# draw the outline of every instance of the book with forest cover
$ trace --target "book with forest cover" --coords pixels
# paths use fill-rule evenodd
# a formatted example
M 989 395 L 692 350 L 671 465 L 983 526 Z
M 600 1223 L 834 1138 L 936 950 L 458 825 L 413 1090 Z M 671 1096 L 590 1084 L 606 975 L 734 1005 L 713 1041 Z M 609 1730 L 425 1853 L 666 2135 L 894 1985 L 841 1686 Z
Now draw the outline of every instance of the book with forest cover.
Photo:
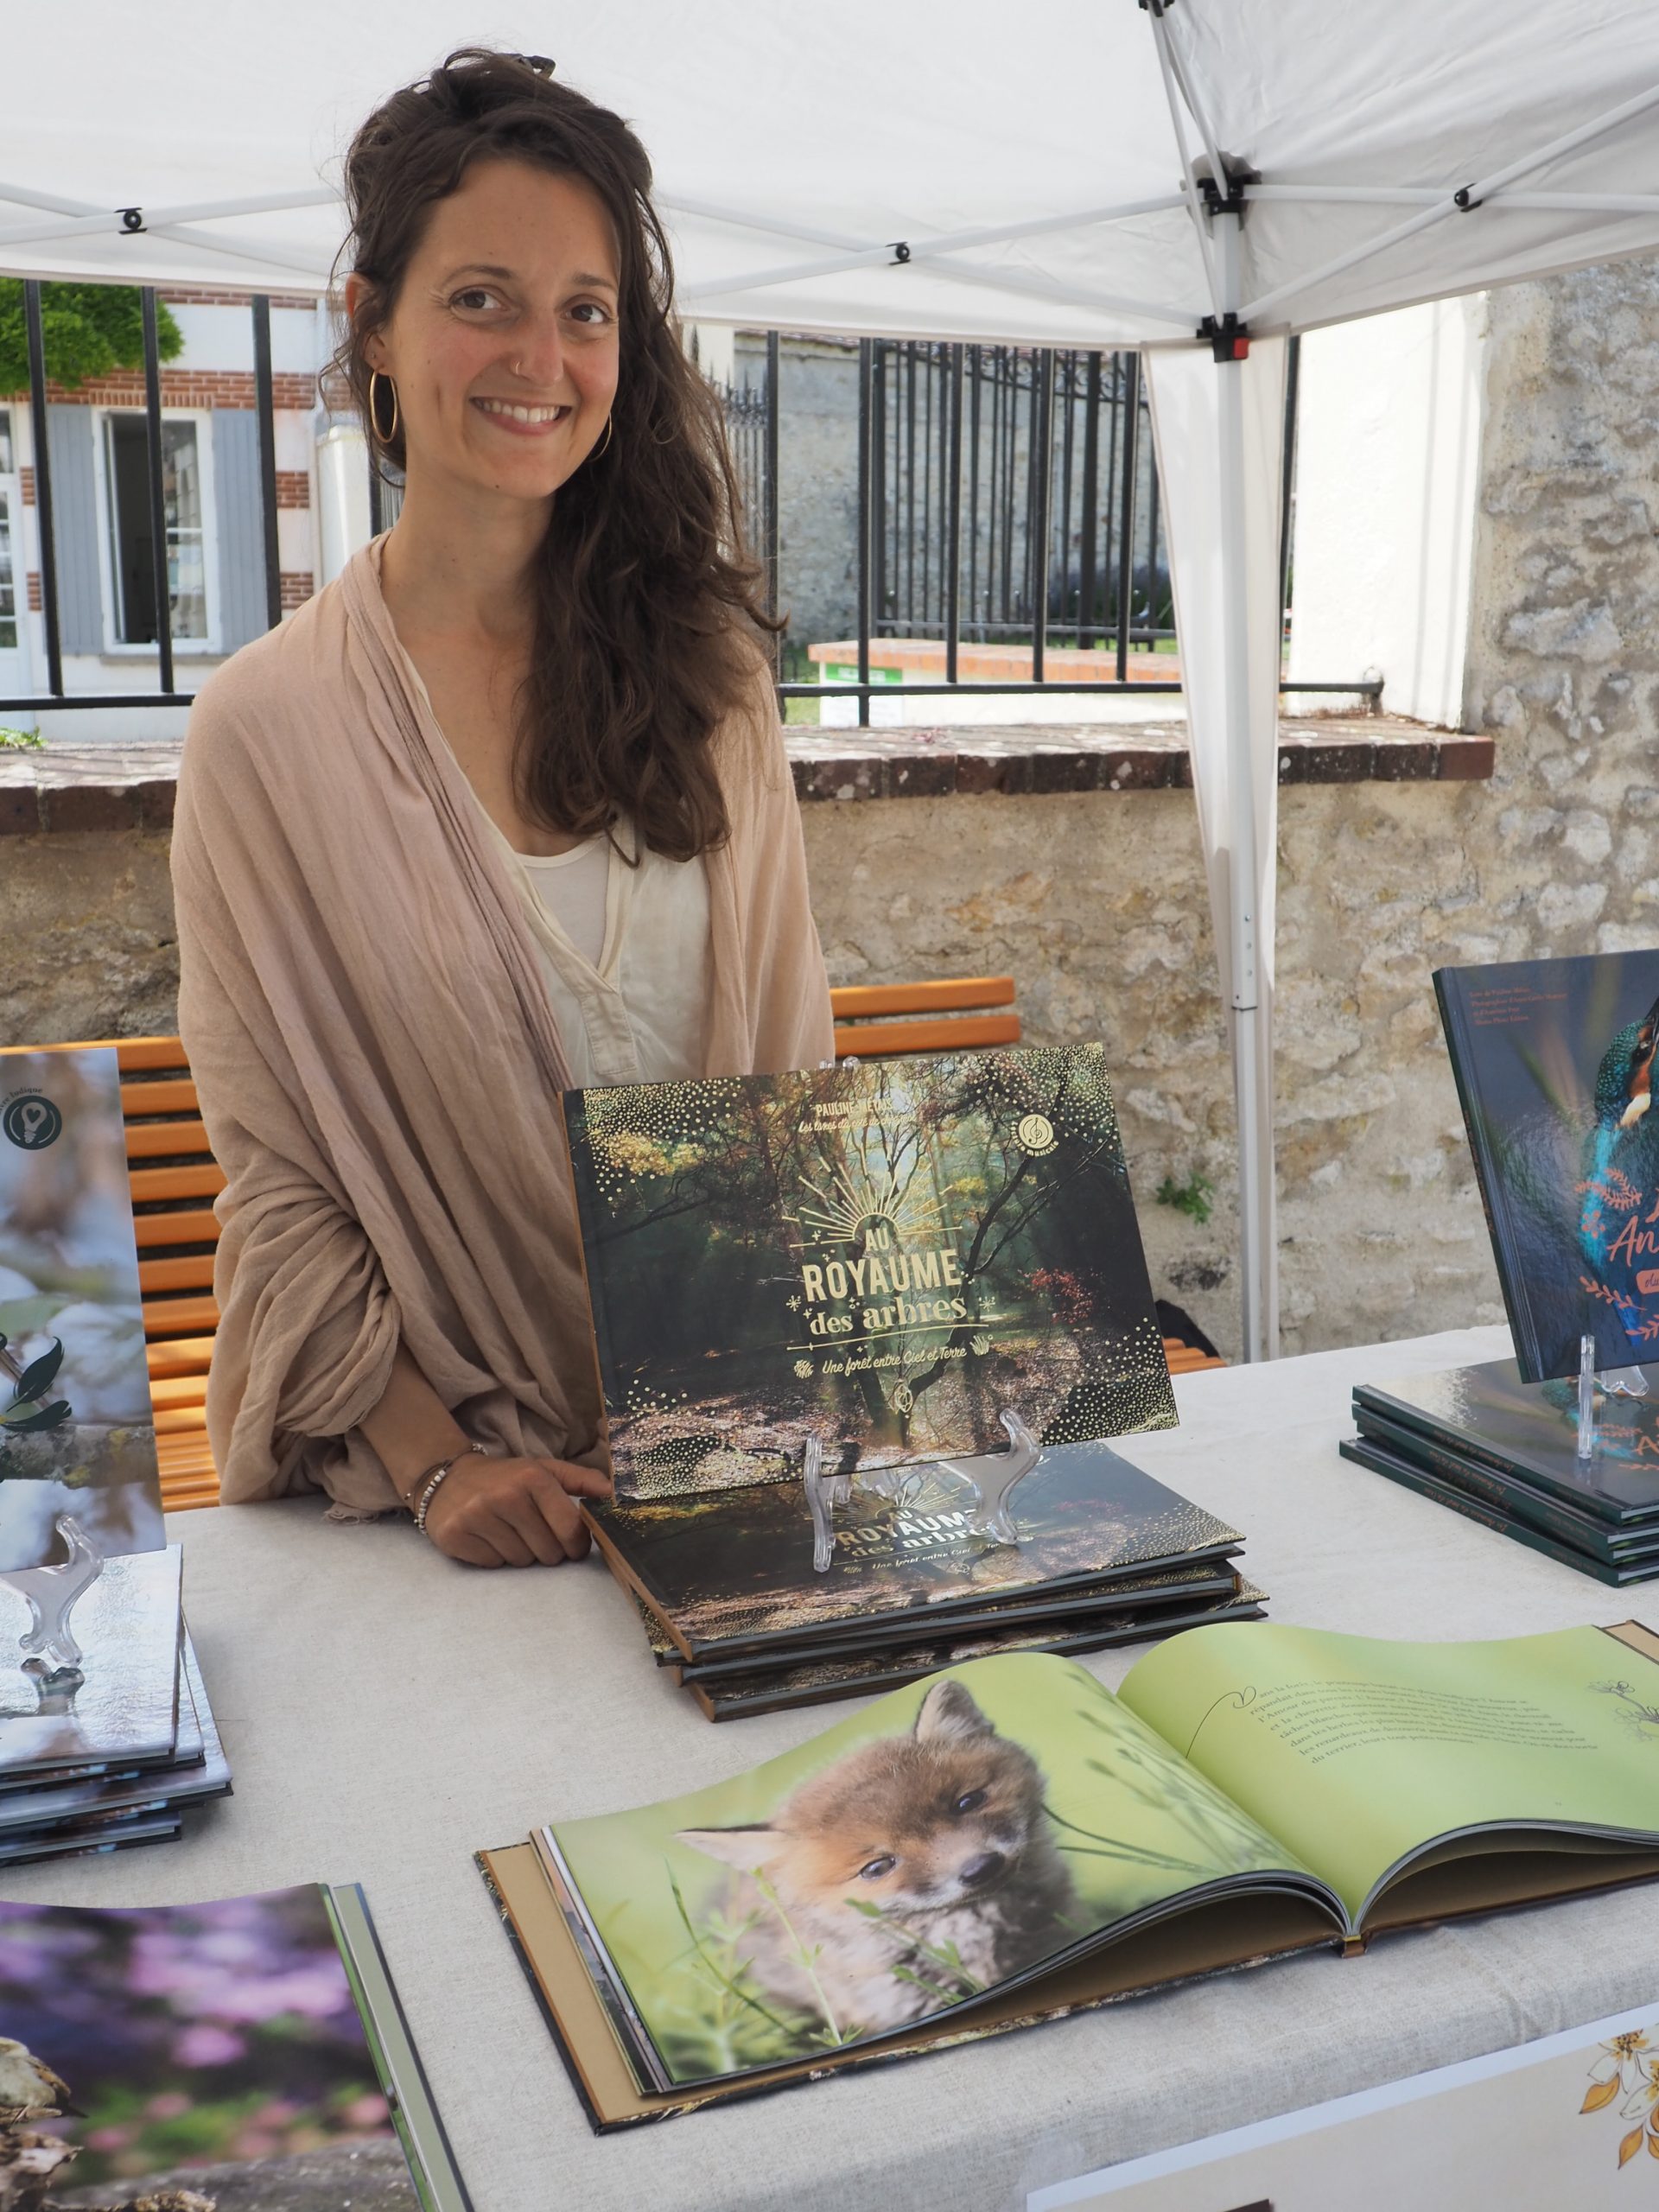
M 1243 1546 L 1239 1530 L 1166 1487 L 1103 1443 L 1046 1446 L 1011 1499 L 1020 1541 L 1011 1546 L 975 1528 L 963 1483 L 947 1469 L 925 1465 L 911 1471 L 901 1503 L 855 1491 L 836 1515 L 836 1542 L 827 1570 L 814 1570 L 812 1525 L 799 1484 L 764 1484 L 646 1503 L 594 1505 L 587 1516 L 612 1573 L 646 1605 L 688 1662 L 804 1640 L 900 1633 L 908 1639 L 1005 1601 L 1086 1603 L 1116 1585 L 1188 1567 L 1224 1567 Z
M 1202 1624 L 1263 1618 L 1266 1592 L 1236 1573 L 1223 1590 L 1208 1594 L 1145 1595 L 1125 1605 L 1062 1616 L 1045 1622 L 954 1629 L 920 1643 L 893 1643 L 879 1649 L 827 1653 L 747 1672 L 720 1669 L 697 1677 L 683 1669 L 685 1684 L 706 1716 L 715 1721 L 879 1694 L 969 1660 L 1019 1651 L 1078 1655 L 1157 1639 Z
M 1593 1338 L 1598 1370 L 1637 1364 L 1659 1347 L 1659 1116 L 1650 1115 L 1654 1054 L 1659 1040 L 1659 949 L 1440 970 L 1433 977 L 1522 1381 L 1532 1383 L 1578 1373 L 1582 1337 Z
M 312 1885 L 209 1903 L 120 1910 L 0 1903 L 0 2202 L 33 2212 L 102 2205 L 282 2206 L 283 2212 L 335 2212 L 356 2203 L 383 2212 L 469 2212 L 469 2204 L 409 2032 L 360 1888 Z
M 1115 1694 L 1072 1660 L 1020 1653 L 974 1660 L 891 1693 L 789 1753 L 709 1788 L 627 1812 L 552 1821 L 479 1860 L 594 2127 L 611 2128 L 1063 2015 L 1141 1989 L 1321 1946 L 1352 1953 L 1384 1931 L 1659 1877 L 1659 1635 L 1632 1623 L 1477 1643 L 1393 1643 L 1263 1624 L 1196 1628 L 1140 1658 Z
M 833 1471 L 899 1466 L 1003 1448 L 1005 1411 L 1049 1445 L 1174 1425 L 1174 1404 L 1101 1049 L 1092 1046 L 955 1053 L 794 1072 L 571 1091 L 564 1100 L 618 1500 L 679 1497 L 798 1478 L 810 1436 Z

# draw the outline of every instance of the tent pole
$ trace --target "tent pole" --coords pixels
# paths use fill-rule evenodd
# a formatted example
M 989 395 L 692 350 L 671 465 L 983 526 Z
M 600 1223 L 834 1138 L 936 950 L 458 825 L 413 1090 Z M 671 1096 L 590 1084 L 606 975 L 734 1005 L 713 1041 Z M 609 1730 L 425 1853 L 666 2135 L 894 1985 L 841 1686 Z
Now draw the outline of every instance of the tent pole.
M 1249 1362 L 1277 1355 L 1276 1249 L 1271 1179 L 1262 1176 L 1263 1151 L 1272 1140 L 1261 1125 L 1262 1100 L 1271 1094 L 1264 1058 L 1272 1050 L 1262 1017 L 1258 896 L 1261 877 L 1251 732 L 1243 361 L 1230 355 L 1217 361 L 1221 385 L 1218 411 L 1220 559 L 1223 601 L 1223 653 L 1228 766 L 1228 873 L 1231 944 L 1229 988 L 1237 1126 L 1242 1352 Z M 1236 312 L 1240 291 L 1240 209 L 1217 206 L 1211 216 L 1223 309 Z

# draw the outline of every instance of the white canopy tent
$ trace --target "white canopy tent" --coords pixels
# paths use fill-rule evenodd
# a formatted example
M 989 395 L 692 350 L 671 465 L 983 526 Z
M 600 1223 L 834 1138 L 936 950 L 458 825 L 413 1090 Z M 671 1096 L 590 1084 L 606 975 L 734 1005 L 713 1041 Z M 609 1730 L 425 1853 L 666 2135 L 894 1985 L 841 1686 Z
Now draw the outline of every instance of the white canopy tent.
M 1632 0 L 1403 0 L 1358 13 L 1307 0 L 1039 0 L 1014 11 L 979 0 L 847 0 L 829 14 L 800 0 L 591 0 L 582 9 L 506 0 L 485 21 L 424 0 L 372 18 L 318 0 L 175 0 L 165 12 L 67 0 L 51 10 L 14 10 L 6 26 L 7 132 L 0 156 L 0 272 L 318 292 L 326 287 L 340 236 L 337 160 L 354 125 L 379 97 L 467 40 L 552 55 L 561 77 L 632 118 L 652 151 L 687 310 L 699 318 L 812 332 L 1146 349 L 1164 487 L 1198 802 L 1234 1052 L 1238 1116 L 1243 1338 L 1247 1357 L 1272 1356 L 1277 1338 L 1271 1044 L 1283 334 L 1584 263 L 1659 249 L 1659 8 Z

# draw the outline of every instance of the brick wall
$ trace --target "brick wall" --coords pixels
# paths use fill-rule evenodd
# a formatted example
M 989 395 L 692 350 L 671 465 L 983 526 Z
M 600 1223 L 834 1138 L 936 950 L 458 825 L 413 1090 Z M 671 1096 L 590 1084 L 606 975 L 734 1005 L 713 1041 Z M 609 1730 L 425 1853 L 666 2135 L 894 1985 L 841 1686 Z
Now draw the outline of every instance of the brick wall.
M 161 372 L 161 397 L 163 408 L 181 409 L 226 408 L 252 410 L 257 405 L 254 378 L 251 372 L 163 368 Z M 86 406 L 142 407 L 145 402 L 144 380 L 139 371 L 117 371 L 70 391 L 50 382 L 48 393 L 49 404 Z M 272 376 L 274 408 L 308 413 L 316 404 L 315 378 L 310 374 L 280 371 Z

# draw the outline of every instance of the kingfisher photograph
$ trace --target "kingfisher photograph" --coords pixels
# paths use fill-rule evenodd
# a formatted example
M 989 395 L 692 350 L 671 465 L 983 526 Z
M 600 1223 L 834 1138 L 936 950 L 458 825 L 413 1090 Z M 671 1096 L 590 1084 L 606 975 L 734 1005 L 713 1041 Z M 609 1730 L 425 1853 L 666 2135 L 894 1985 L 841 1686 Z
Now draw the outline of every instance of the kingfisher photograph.
M 1434 979 L 1522 1380 L 1538 1383 L 1578 1373 L 1582 1338 L 1593 1338 L 1598 1370 L 1620 1370 L 1659 1358 L 1659 1115 L 1652 1114 L 1655 1049 L 1659 1043 L 1659 950 L 1440 970 Z

